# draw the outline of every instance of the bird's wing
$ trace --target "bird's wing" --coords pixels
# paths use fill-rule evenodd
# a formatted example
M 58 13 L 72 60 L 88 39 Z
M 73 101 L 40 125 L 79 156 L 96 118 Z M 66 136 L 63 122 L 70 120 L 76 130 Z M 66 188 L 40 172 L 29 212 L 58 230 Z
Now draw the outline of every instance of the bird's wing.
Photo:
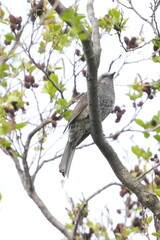
M 66 127 L 64 131 L 65 131 L 72 122 L 78 117 L 80 118 L 78 119 L 82 119 L 87 117 L 88 115 L 87 104 L 88 106 L 87 95 L 86 93 L 82 95 L 82 96 L 75 107 L 73 111 Z M 83 111 L 85 112 L 83 113 L 85 114 L 81 114 Z M 85 110 L 86 108 L 86 111 L 84 111 Z
M 87 95 L 86 93 L 83 95 L 82 96 L 77 104 L 74 109 L 71 115 L 70 119 L 68 123 L 69 124 L 72 122 L 84 111 L 88 104 Z M 86 114 L 88 114 L 87 111 Z M 83 115 L 82 118 L 84 118 Z M 81 119 L 81 117 L 78 118 Z

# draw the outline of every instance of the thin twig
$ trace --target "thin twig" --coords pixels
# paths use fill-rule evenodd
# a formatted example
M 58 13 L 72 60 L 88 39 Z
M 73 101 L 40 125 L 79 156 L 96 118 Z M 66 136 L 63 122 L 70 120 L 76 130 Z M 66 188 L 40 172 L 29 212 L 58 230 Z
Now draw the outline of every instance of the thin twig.
M 99 194 L 106 189 L 110 187 L 115 185 L 118 186 L 122 186 L 122 184 L 114 182 L 115 183 L 112 183 L 108 184 L 94 193 L 89 197 L 85 200 L 78 212 L 74 225 L 73 233 L 73 237 L 72 238 L 74 239 L 76 235 L 76 233 L 79 223 L 80 220 L 83 212 L 87 205 L 89 201 L 95 197 L 95 196 Z
M 152 167 L 148 170 L 138 176 L 137 179 L 140 179 L 138 180 L 142 179 L 149 173 L 155 169 L 160 166 L 160 163 L 158 163 L 158 164 Z
M 87 9 L 88 17 L 91 23 L 92 27 L 92 32 L 93 44 L 93 48 L 95 56 L 95 57 L 97 61 L 98 66 L 99 66 L 100 60 L 101 50 L 100 41 L 100 37 L 99 30 L 98 21 L 95 17 L 93 4 L 94 2 L 94 0 L 88 0 L 87 5 Z
M 27 157 L 28 152 L 31 140 L 34 135 L 45 126 L 50 123 L 51 123 L 52 119 L 50 118 L 45 119 L 43 122 L 42 122 L 34 129 L 28 134 L 28 137 L 25 145 L 25 149 L 23 154 L 23 158 L 26 159 Z

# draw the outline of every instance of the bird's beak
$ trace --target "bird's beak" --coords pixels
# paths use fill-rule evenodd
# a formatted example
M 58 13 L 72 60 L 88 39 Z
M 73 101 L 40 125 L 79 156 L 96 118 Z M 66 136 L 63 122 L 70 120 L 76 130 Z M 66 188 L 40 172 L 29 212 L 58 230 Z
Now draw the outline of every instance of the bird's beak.
M 111 76 L 113 78 L 116 72 L 114 72 L 110 74 L 110 78 Z

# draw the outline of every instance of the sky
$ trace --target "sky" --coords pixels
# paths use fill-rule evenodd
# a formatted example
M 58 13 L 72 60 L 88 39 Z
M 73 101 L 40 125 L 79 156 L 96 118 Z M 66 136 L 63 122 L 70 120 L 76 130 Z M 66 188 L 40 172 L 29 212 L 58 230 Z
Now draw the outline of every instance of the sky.
M 103 156 L 99 155 L 99 151 L 94 145 L 83 150 L 77 150 L 74 157 L 69 179 L 64 179 L 58 171 L 59 160 L 48 164 L 42 169 L 38 176 L 36 183 L 37 190 L 51 212 L 56 217 L 64 223 L 68 220 L 66 207 L 70 208 L 69 198 L 72 197 L 76 202 L 80 199 L 89 197 L 95 191 L 110 182 L 118 181 Z M 0 204 L 0 237 L 4 240 L 16 239 L 17 240 L 39 239 L 40 240 L 45 239 L 49 240 L 54 239 L 60 240 L 64 237 L 54 228 L 50 224 L 42 215 L 37 207 L 27 195 L 22 186 L 13 163 L 2 151 L 0 154 L 0 188 L 3 198 Z M 127 68 L 127 72 L 122 70 L 121 76 L 115 80 L 116 103 L 125 102 L 127 98 L 125 95 L 126 91 L 126 85 L 134 80 L 135 70 L 141 73 L 142 77 L 153 76 L 153 72 L 158 76 L 157 66 L 142 68 L 142 64 L 138 63 Z M 116 209 L 119 208 L 119 202 L 115 200 L 113 208 L 113 199 L 119 198 L 119 189 L 117 186 L 113 189 L 108 189 L 90 202 L 91 214 L 93 218 L 103 210 L 98 206 L 107 206 L 112 209 L 111 216 L 113 217 L 116 213 Z M 110 38 L 111 49 L 105 44 L 106 38 L 104 37 L 102 41 L 102 52 L 101 63 L 99 73 L 105 73 L 111 60 L 116 58 L 118 45 L 114 39 Z M 2 0 L 1 3 L 7 5 L 10 11 L 17 16 L 21 15 L 25 15 L 29 8 L 25 0 Z M 123 148 L 127 146 L 130 148 L 130 141 L 126 142 L 123 135 L 118 142 L 112 142 L 111 144 L 122 158 L 123 163 L 130 169 L 132 163 L 128 162 L 128 156 L 124 154 Z M 110 115 L 105 121 L 103 125 L 104 131 L 106 135 L 110 133 L 110 127 L 112 123 L 113 132 L 121 127 L 124 123 L 128 121 L 128 115 L 124 116 L 123 123 L 118 125 L 114 121 L 116 116 Z M 96 0 L 95 7 L 97 16 L 104 16 L 107 8 L 114 5 L 113 1 Z M 141 24 L 135 23 L 134 18 L 129 22 L 132 27 L 132 32 L 127 28 L 128 36 L 138 35 L 141 28 Z M 139 8 L 141 8 L 142 13 L 147 15 L 147 12 L 143 10 L 143 5 L 145 0 L 139 2 Z M 115 72 L 121 65 L 121 60 L 112 67 Z M 79 11 L 84 12 L 85 0 L 82 0 Z M 60 144 L 64 147 L 67 138 L 67 134 L 65 134 Z M 152 108 L 149 114 L 156 113 L 156 110 Z M 149 38 L 150 36 L 150 29 L 147 28 Z M 74 2 L 72 1 L 67 1 L 68 5 Z M 128 13 L 128 17 L 132 17 L 132 13 Z M 89 137 L 86 142 L 90 142 L 91 138 Z M 120 217 L 116 217 L 118 223 Z M 66 4 L 66 0 L 61 2 Z M 62 134 L 63 129 L 60 130 Z M 146 55 L 148 53 L 146 49 Z M 130 111 L 128 106 L 128 112 Z M 145 139 L 143 144 L 145 145 Z

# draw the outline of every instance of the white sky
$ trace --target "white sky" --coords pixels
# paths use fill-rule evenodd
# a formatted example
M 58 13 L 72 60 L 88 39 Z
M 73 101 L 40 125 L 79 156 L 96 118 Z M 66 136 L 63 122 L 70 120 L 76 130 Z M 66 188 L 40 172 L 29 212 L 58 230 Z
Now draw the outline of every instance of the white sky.
M 82 192 L 85 197 L 90 196 L 93 192 L 110 182 L 117 181 L 108 164 L 97 148 L 91 147 L 76 151 L 69 178 L 68 180 L 62 178 L 58 171 L 59 160 L 46 165 L 42 170 L 38 176 L 37 183 L 37 190 L 44 201 L 54 216 L 64 223 L 68 220 L 65 207 L 69 206 L 67 199 L 67 194 L 76 201 L 82 198 Z M 38 208 L 27 196 L 22 186 L 13 164 L 9 158 L 1 152 L 0 163 L 0 191 L 3 195 L 3 199 L 0 203 L 0 237 L 4 240 L 14 239 L 19 240 L 37 239 L 42 240 L 62 239 L 63 237 L 42 215 Z M 119 86 L 132 83 L 136 73 L 140 72 L 143 78 L 149 76 L 158 75 L 157 64 L 151 64 L 150 67 L 144 66 L 144 63 L 137 64 L 128 66 L 123 71 L 115 83 L 116 95 L 116 103 L 122 102 L 126 102 L 127 97 L 123 96 L 126 92 L 126 88 Z M 119 206 L 119 188 L 114 186 L 114 192 L 113 189 L 106 190 L 102 195 L 98 196 L 90 203 L 91 213 L 94 219 L 104 209 L 101 207 L 107 205 L 108 208 L 112 208 L 111 214 L 112 218 L 116 214 L 116 210 Z M 110 38 L 112 46 L 105 44 L 105 37 L 102 41 L 102 58 L 99 73 L 105 72 L 111 60 L 117 56 L 117 40 Z M 25 0 L 1 0 L 2 4 L 7 5 L 13 14 L 18 16 L 25 15 L 28 10 L 28 5 Z M 122 136 L 119 143 L 112 142 L 112 146 L 115 147 L 116 152 L 120 155 L 124 164 L 130 169 L 131 163 L 126 160 L 128 156 L 123 153 L 123 148 L 127 146 L 130 150 L 130 141 L 126 142 L 125 137 Z M 120 129 L 127 120 L 129 115 L 125 114 L 122 123 L 118 124 L 114 123 L 115 116 L 112 115 L 106 119 L 103 125 L 105 133 L 109 135 L 112 123 L 113 131 Z M 98 17 L 104 15 L 109 7 L 115 6 L 112 1 L 98 0 L 95 3 L 95 7 Z M 131 19 L 129 24 L 132 26 L 127 29 L 127 36 L 134 36 L 138 35 L 141 28 L 140 24 Z M 146 15 L 146 7 L 144 12 L 144 3 L 149 2 L 144 0 L 138 2 L 138 7 Z M 82 12 L 86 1 L 81 1 L 80 11 Z M 67 136 L 66 134 L 61 143 L 64 147 Z M 151 108 L 150 114 L 157 112 L 157 109 Z M 118 63 L 114 66 L 113 71 L 117 70 Z M 62 181 L 65 181 L 64 188 L 62 188 Z M 150 37 L 150 30 L 148 29 L 147 35 Z M 119 221 L 120 216 L 116 217 L 116 221 Z M 131 13 L 126 17 L 132 17 Z M 152 100 L 152 107 L 154 102 L 156 100 Z M 112 204 L 114 199 L 114 209 Z M 152 52 L 149 48 L 148 53 Z M 66 1 L 61 1 L 65 4 Z M 144 139 L 144 145 L 146 143 Z

